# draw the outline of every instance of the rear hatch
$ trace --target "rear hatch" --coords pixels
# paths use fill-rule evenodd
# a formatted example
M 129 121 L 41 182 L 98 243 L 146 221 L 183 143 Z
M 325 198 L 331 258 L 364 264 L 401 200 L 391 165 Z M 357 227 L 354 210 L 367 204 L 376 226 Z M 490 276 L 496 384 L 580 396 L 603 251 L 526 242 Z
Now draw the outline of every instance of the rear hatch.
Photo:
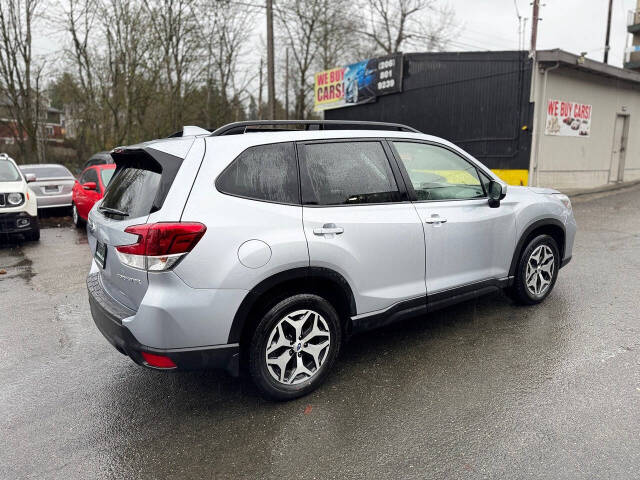
M 149 215 L 161 209 L 182 162 L 183 158 L 147 147 L 116 149 L 112 154 L 116 165 L 116 169 L 103 198 L 89 214 L 88 233 L 91 250 L 98 265 L 102 286 L 115 300 L 136 312 L 148 288 L 148 274 L 146 270 L 135 268 L 120 262 L 115 246 L 137 243 L 138 236 L 124 231 L 127 227 L 147 223 Z

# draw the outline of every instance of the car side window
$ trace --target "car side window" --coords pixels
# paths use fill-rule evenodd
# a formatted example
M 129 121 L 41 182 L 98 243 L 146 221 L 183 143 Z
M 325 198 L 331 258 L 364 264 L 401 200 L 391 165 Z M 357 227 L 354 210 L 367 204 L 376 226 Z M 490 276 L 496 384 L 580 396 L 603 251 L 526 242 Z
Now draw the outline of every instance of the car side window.
M 301 166 L 301 181 L 303 204 L 310 205 L 335 205 L 396 202 L 401 200 L 400 193 L 386 154 L 380 141 L 360 141 L 358 142 L 344 142 L 305 144 L 299 147 Z
M 96 190 L 99 194 L 100 192 L 100 188 L 96 171 L 94 169 L 90 169 L 85 172 L 85 178 L 83 183 L 90 182 L 95 182 L 96 184 Z
M 257 200 L 289 204 L 299 204 L 299 194 L 296 153 L 294 144 L 290 142 L 276 144 L 262 145 L 251 147 L 240 154 L 219 176 L 216 182 L 217 189 L 223 193 Z
M 392 141 L 406 170 L 418 200 L 452 200 L 481 198 L 485 197 L 484 189 L 479 177 L 476 167 L 457 154 L 443 147 L 427 144 L 412 142 Z

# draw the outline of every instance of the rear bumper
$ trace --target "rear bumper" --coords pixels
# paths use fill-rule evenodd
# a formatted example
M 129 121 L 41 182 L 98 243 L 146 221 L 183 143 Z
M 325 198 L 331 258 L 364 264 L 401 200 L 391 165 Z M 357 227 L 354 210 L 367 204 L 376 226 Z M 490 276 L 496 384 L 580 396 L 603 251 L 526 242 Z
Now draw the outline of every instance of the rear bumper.
M 46 208 L 67 207 L 72 206 L 72 192 L 63 194 L 47 195 L 44 194 L 36 195 L 38 209 Z
M 141 344 L 127 327 L 123 325 L 122 320 L 132 316 L 136 313 L 116 302 L 107 295 L 102 286 L 97 273 L 91 273 L 87 279 L 87 284 L 90 308 L 94 322 L 105 338 L 119 351 L 128 356 L 138 364 L 149 367 L 142 357 L 141 352 L 146 352 L 169 357 L 177 366 L 178 370 L 190 370 L 211 368 L 227 370 L 231 375 L 237 376 L 239 372 L 239 344 L 216 345 L 207 347 L 201 347 L 170 349 L 161 349 L 149 347 Z
M 32 216 L 23 210 L 22 212 L 0 213 L 0 234 L 16 234 L 29 232 L 36 228 L 38 224 L 38 220 L 36 216 Z

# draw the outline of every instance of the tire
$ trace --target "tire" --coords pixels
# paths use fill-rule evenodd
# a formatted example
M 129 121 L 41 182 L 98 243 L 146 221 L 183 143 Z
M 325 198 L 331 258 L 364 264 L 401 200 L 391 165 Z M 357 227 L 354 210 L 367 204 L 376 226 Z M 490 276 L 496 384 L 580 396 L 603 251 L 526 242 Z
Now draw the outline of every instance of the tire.
M 72 219 L 74 224 L 77 228 L 81 228 L 84 224 L 84 223 L 83 219 L 79 216 L 75 203 L 72 203 Z
M 31 231 L 27 232 L 25 235 L 27 241 L 39 241 L 40 237 L 40 228 L 38 220 L 36 220 L 36 222 Z
M 560 253 L 556 242 L 550 235 L 539 235 L 534 238 L 526 245 L 519 258 L 513 287 L 508 292 L 513 299 L 518 303 L 526 305 L 534 305 L 543 301 L 553 289 L 557 278 L 560 262 Z M 529 274 L 529 283 L 527 283 L 527 274 Z
M 327 377 L 338 355 L 342 339 L 342 333 L 338 314 L 331 304 L 322 297 L 311 294 L 298 294 L 284 299 L 264 313 L 253 334 L 249 349 L 249 368 L 251 377 L 263 396 L 275 400 L 289 400 L 308 394 L 320 385 Z M 328 345 L 323 347 L 328 340 Z

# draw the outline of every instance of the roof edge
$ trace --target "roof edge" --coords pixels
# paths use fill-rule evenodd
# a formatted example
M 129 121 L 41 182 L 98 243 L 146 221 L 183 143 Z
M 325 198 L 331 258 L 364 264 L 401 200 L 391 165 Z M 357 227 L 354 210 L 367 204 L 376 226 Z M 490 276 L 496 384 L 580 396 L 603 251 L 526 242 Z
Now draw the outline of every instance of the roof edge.
M 579 56 L 560 49 L 553 49 L 551 50 L 538 50 L 536 53 L 536 59 L 538 63 L 559 63 L 580 70 L 590 72 L 625 81 L 633 83 L 640 84 L 640 73 L 607 64 Z

